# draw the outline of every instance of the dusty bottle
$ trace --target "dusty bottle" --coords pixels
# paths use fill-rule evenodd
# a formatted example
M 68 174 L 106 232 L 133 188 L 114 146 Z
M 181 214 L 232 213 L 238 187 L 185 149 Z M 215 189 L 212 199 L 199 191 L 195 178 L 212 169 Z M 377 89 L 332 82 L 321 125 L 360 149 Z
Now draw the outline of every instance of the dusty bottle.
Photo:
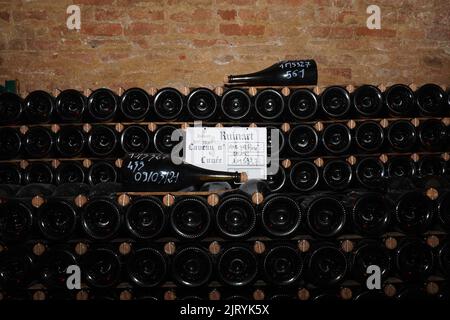
M 170 159 L 169 155 L 146 153 L 132 153 L 125 157 L 121 168 L 122 182 L 129 191 L 174 191 L 186 188 L 192 186 L 197 186 L 207 182 L 220 181 L 239 183 L 247 181 L 247 177 L 246 173 L 213 171 L 194 166 L 190 164 L 184 163 L 180 165 L 175 165 Z
M 318 76 L 316 62 L 313 60 L 291 60 L 287 61 L 283 61 L 276 63 L 269 67 L 260 71 L 253 73 L 237 75 L 232 75 L 228 76 L 228 82 L 231 84 L 260 85 L 316 85 Z

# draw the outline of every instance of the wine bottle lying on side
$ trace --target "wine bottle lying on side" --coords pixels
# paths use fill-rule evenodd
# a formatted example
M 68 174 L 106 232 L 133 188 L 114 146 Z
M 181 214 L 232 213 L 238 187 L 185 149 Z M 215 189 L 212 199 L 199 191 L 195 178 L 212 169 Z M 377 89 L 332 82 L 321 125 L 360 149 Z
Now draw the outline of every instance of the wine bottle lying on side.
M 317 85 L 318 74 L 317 69 L 317 63 L 313 60 L 292 60 L 287 61 L 280 61 L 267 68 L 257 72 L 253 73 L 237 75 L 229 75 L 227 78 L 228 83 L 234 85 L 268 85 L 276 86 L 287 85 Z
M 120 171 L 124 190 L 129 191 L 178 191 L 193 186 L 199 186 L 207 182 L 218 182 L 243 183 L 247 181 L 247 173 L 215 171 L 205 169 L 187 163 L 183 163 L 179 165 L 173 163 L 169 155 L 153 153 L 129 153 L 123 160 L 122 166 Z

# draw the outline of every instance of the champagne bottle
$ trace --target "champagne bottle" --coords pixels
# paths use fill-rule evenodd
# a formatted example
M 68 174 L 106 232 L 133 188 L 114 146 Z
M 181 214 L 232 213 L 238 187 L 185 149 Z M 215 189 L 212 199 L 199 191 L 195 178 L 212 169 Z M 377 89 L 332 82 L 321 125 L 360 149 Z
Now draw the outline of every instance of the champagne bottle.
M 75 256 L 66 248 L 62 247 L 63 248 L 51 248 L 45 251 L 37 266 L 38 271 L 38 275 L 41 281 L 47 288 L 52 289 L 59 289 L 66 288 L 66 280 L 69 275 L 65 273 L 67 269 L 70 265 L 76 265 L 77 263 Z
M 285 169 L 281 166 L 279 166 L 278 169 L 277 173 L 270 175 L 267 176 L 266 183 L 270 191 L 273 192 L 279 191 L 283 189 L 285 185 L 286 177 Z
M 341 118 L 348 114 L 350 110 L 351 104 L 350 100 L 350 96 L 348 92 L 345 88 L 337 86 L 330 86 L 325 89 L 322 93 L 320 97 L 320 102 L 323 112 L 330 118 Z
M 356 144 L 362 151 L 371 152 L 380 151 L 383 145 L 384 139 L 384 131 L 380 124 L 374 121 L 365 121 L 361 123 L 356 127 L 355 138 Z
M 0 128 L 0 159 L 6 159 L 10 160 L 18 156 L 21 151 L 22 145 L 22 139 L 19 130 L 12 128 Z
M 353 172 L 352 167 L 347 161 L 338 159 L 327 161 L 323 169 L 322 176 L 326 186 L 333 190 L 343 190 L 349 187 L 352 181 L 353 177 Z
M 423 177 L 426 176 L 443 176 L 445 173 L 446 168 L 446 164 L 444 160 L 442 158 L 435 156 L 425 156 L 421 158 L 420 159 L 417 165 L 417 170 L 419 175 Z
M 81 92 L 71 89 L 62 91 L 57 97 L 56 100 L 56 113 L 58 117 L 61 122 L 82 122 L 87 103 L 86 98 Z
M 24 202 L 17 200 L 11 199 L 7 201 L 0 204 L 0 238 L 4 241 L 22 241 L 30 237 L 32 229 L 33 223 L 33 219 L 32 208 Z
M 384 96 L 385 103 L 388 109 L 390 114 L 396 116 L 410 116 L 415 114 L 415 99 L 413 91 L 407 86 L 402 84 L 397 84 L 391 86 L 385 91 Z
M 66 158 L 73 157 L 78 155 L 82 153 L 84 148 L 86 139 L 84 133 L 80 127 L 70 126 L 65 126 L 60 129 L 56 135 L 56 148 L 61 157 Z
M 381 92 L 377 87 L 370 85 L 364 85 L 357 88 L 353 93 L 352 98 L 353 104 L 359 116 L 364 117 L 374 117 L 379 116 L 383 105 L 383 101 Z
M 30 284 L 33 272 L 33 266 L 34 262 L 33 259 L 29 253 L 25 252 L 25 250 L 17 248 L 16 250 L 4 250 L 0 254 L 0 284 L 3 288 L 7 288 L 14 291 L 26 288 Z
M 447 230 L 450 230 L 450 191 L 445 192 L 439 196 L 437 206 L 437 214 L 440 222 L 443 228 Z
M 116 169 L 111 163 L 104 161 L 100 161 L 95 163 L 89 168 L 88 175 L 88 182 L 92 185 L 96 185 L 100 183 L 116 182 L 118 178 L 118 174 Z
M 99 248 L 87 250 L 87 253 L 81 256 L 81 266 L 80 266 L 86 281 L 92 286 L 96 288 L 108 288 L 113 286 L 119 282 L 121 273 L 121 264 L 118 255 L 113 251 L 107 248 L 99 247 Z
M 124 153 L 139 152 L 144 152 L 148 150 L 150 143 L 150 137 L 144 127 L 136 125 L 131 125 L 126 128 L 122 133 L 120 138 L 120 142 L 122 149 Z
M 327 196 L 320 196 L 314 200 L 308 205 L 307 214 L 307 223 L 310 230 L 317 236 L 326 238 L 335 236 L 342 232 L 345 226 L 347 218 L 346 210 L 342 203 L 333 197 Z
M 268 281 L 274 285 L 278 286 L 282 285 L 283 286 L 294 284 L 298 279 L 302 273 L 304 263 L 302 258 L 297 250 L 287 245 L 280 245 L 272 248 L 267 254 L 264 259 L 263 267 L 264 273 Z
M 348 263 L 344 253 L 332 245 L 331 244 L 323 243 L 318 246 L 312 253 L 308 263 L 309 279 L 315 285 L 322 287 L 327 287 L 336 285 L 343 281 L 348 271 Z
M 353 206 L 352 217 L 354 228 L 363 235 L 373 236 L 380 235 L 387 231 L 389 227 L 393 210 L 393 206 L 391 202 L 387 201 L 383 195 L 378 193 L 371 192 L 369 193 L 365 193 L 358 196 Z
M 420 192 L 416 191 L 405 192 L 396 202 L 395 207 L 395 216 L 397 225 L 400 230 L 407 233 L 414 233 L 418 234 L 426 230 L 431 224 L 433 217 L 433 212 L 431 202 L 427 196 Z
M 13 124 L 18 122 L 20 118 L 23 111 L 23 99 L 16 94 L 9 92 L 2 92 L 0 95 L 0 124 Z
M 404 120 L 399 120 L 393 122 L 389 125 L 387 134 L 388 140 L 392 148 L 396 150 L 405 151 L 411 150 L 416 144 L 417 136 L 415 127 L 408 121 Z
M 246 196 L 238 194 L 231 194 L 221 199 L 215 213 L 215 219 L 219 232 L 225 236 L 231 238 L 242 238 L 250 235 L 254 230 L 256 223 L 256 213 L 255 209 L 250 201 Z
M 49 198 L 44 204 L 40 206 L 37 212 L 37 224 L 44 238 L 52 240 L 61 240 L 69 238 L 74 233 L 77 223 L 77 213 L 73 205 L 67 201 L 55 198 Z
M 211 222 L 211 213 L 209 207 L 201 197 L 182 197 L 182 199 L 175 202 L 170 211 L 170 223 L 172 228 L 179 237 L 189 239 L 197 239 L 203 237 L 209 230 Z
M 35 183 L 44 184 L 52 184 L 54 179 L 53 171 L 48 163 L 44 162 L 33 162 L 27 166 L 24 172 L 24 180 L 26 184 L 31 184 Z
M 430 246 L 418 239 L 405 239 L 398 247 L 396 253 L 396 267 L 403 281 L 411 281 L 425 279 L 430 274 L 434 266 L 434 259 L 433 252 Z
M 407 177 L 411 177 L 415 175 L 416 170 L 414 161 L 409 157 L 393 157 L 388 160 L 387 167 L 387 173 L 390 178 Z
M 419 139 L 423 148 L 429 151 L 438 151 L 445 150 L 445 146 L 446 146 L 450 143 L 448 135 L 446 126 L 440 120 L 434 119 L 430 119 L 422 122 L 419 127 L 418 133 Z
M 450 245 L 448 241 L 443 244 L 439 250 L 438 254 L 439 262 L 439 266 L 442 273 L 443 274 L 448 277 L 450 274 Z
M 115 130 L 109 126 L 103 125 L 95 125 L 90 131 L 88 135 L 87 141 L 88 149 L 92 155 L 100 157 L 104 157 L 113 154 L 116 149 L 117 143 L 117 138 Z
M 279 237 L 284 237 L 292 235 L 300 225 L 303 213 L 301 207 L 291 198 L 285 195 L 273 194 L 266 198 L 262 206 L 260 215 L 263 228 L 270 236 Z
M 57 185 L 68 183 L 83 183 L 85 180 L 85 170 L 83 166 L 77 162 L 73 161 L 62 162 L 56 169 L 55 172 L 55 180 Z
M 309 161 L 299 161 L 291 168 L 289 177 L 291 184 L 296 190 L 305 192 L 310 191 L 317 187 L 319 182 L 320 175 L 319 170 L 313 162 Z
M 42 158 L 50 154 L 53 148 L 54 143 L 54 139 L 53 135 L 51 131 L 44 127 L 37 126 L 35 127 L 29 128 L 24 137 L 24 149 L 30 158 Z
M 223 115 L 226 120 L 242 120 L 248 116 L 251 110 L 251 101 L 249 95 L 244 90 L 240 89 L 231 89 L 226 91 L 222 97 L 221 104 L 221 111 Z
M 120 110 L 124 118 L 128 120 L 137 121 L 142 120 L 147 117 L 150 111 L 152 104 L 152 100 L 145 90 L 138 88 L 130 88 L 123 93 L 120 99 Z
M 166 214 L 160 200 L 153 197 L 146 197 L 144 198 L 134 199 L 128 208 L 125 217 L 125 224 L 130 233 L 135 237 L 139 239 L 153 239 L 162 234 L 166 226 Z
M 173 120 L 180 116 L 183 109 L 184 101 L 183 97 L 179 91 L 173 88 L 164 88 L 159 90 L 155 97 L 154 102 L 155 112 L 158 117 L 162 120 Z
M 326 126 L 323 132 L 322 137 L 322 142 L 324 146 L 327 151 L 333 154 L 341 154 L 349 151 L 350 147 L 352 143 L 352 139 L 350 129 L 345 125 L 341 123 L 334 123 Z
M 275 120 L 279 118 L 283 113 L 284 109 L 284 99 L 282 95 L 277 91 L 273 89 L 265 89 L 257 93 L 255 100 L 255 109 L 258 116 L 264 120 Z
M 39 90 L 29 93 L 24 102 L 24 109 L 23 113 L 25 120 L 29 123 L 48 123 L 52 118 L 55 107 L 55 100 L 53 96 L 48 93 L 44 91 Z
M 154 146 L 157 152 L 165 154 L 170 154 L 174 146 L 180 142 L 178 141 L 173 141 L 172 139 L 172 135 L 173 131 L 177 129 L 175 126 L 167 125 L 163 126 L 161 126 L 155 133 L 153 138 Z
M 210 279 L 212 272 L 212 262 L 210 257 L 204 249 L 197 247 L 186 247 L 176 253 L 172 261 L 172 273 L 173 277 L 181 286 L 192 287 L 198 287 L 206 284 Z
M 290 131 L 288 141 L 290 147 L 293 152 L 302 156 L 313 154 L 318 148 L 319 137 L 316 131 L 312 126 L 308 125 L 297 125 Z
M 121 170 L 122 182 L 127 190 L 154 191 L 175 191 L 192 186 L 198 186 L 206 182 L 221 181 L 238 183 L 247 181 L 246 173 L 213 171 L 194 166 L 187 163 L 176 165 L 171 161 L 169 155 L 144 153 L 131 153 L 124 158 L 123 164 Z
M 230 84 L 243 85 L 271 85 L 275 86 L 290 85 L 316 85 L 318 76 L 316 62 L 313 60 L 288 60 L 278 62 L 267 68 L 257 72 L 253 73 L 237 75 L 232 75 L 228 76 L 228 81 Z
M 222 282 L 227 285 L 237 287 L 241 287 L 249 284 L 256 278 L 258 271 L 258 262 L 253 252 L 244 247 L 236 246 L 227 249 L 220 255 L 217 268 L 219 277 Z
M 303 89 L 298 89 L 293 92 L 289 97 L 288 104 L 288 108 L 291 115 L 300 120 L 304 120 L 313 119 L 316 114 L 318 110 L 318 101 L 317 97 L 311 90 L 302 88 Z
M 90 118 L 94 122 L 102 122 L 112 120 L 116 115 L 118 107 L 118 98 L 116 94 L 112 91 L 103 87 L 92 92 L 88 99 L 88 111 Z
M 18 165 L 10 163 L 1 163 L 0 166 L 0 184 L 2 185 L 7 184 L 20 185 L 22 182 L 22 172 L 19 167 Z
M 367 157 L 358 162 L 356 169 L 356 177 L 361 186 L 368 188 L 377 188 L 382 187 L 385 175 L 385 169 L 383 163 L 377 158 L 371 157 Z
M 158 250 L 152 248 L 144 247 L 133 252 L 126 265 L 129 279 L 138 286 L 148 288 L 157 286 L 163 281 L 166 276 L 167 268 L 167 262 L 165 258 Z
M 444 114 L 445 100 L 445 94 L 441 87 L 435 84 L 426 84 L 422 86 L 415 92 L 417 100 L 417 104 L 419 108 L 420 113 L 424 115 L 439 116 Z
M 83 208 L 81 215 L 81 225 L 88 236 L 94 239 L 101 240 L 109 239 L 115 235 L 119 229 L 121 224 L 121 213 L 118 207 L 111 199 L 104 197 L 96 197 L 89 200 L 87 204 Z
M 368 266 L 375 265 L 379 267 L 381 272 L 381 276 L 384 280 L 390 272 L 392 265 L 391 257 L 386 247 L 378 242 L 374 240 L 364 240 L 359 243 L 357 248 L 356 248 L 352 267 L 354 276 L 360 283 L 366 283 L 367 279 L 371 274 L 367 272 Z
M 190 116 L 195 120 L 206 120 L 212 118 L 215 114 L 217 109 L 218 101 L 217 97 L 214 92 L 206 88 L 197 88 L 189 94 L 187 101 L 187 108 Z

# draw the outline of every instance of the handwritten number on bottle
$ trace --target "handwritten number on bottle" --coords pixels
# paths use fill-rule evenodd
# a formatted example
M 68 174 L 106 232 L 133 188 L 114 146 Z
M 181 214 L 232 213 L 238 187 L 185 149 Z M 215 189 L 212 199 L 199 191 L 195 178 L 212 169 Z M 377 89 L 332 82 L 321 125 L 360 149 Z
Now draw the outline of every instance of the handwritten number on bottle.
M 286 78 L 289 79 L 298 77 L 300 78 L 304 78 L 305 69 L 296 69 L 294 70 L 290 70 L 286 71 Z
M 150 183 L 154 183 L 159 185 L 164 184 L 174 184 L 178 182 L 179 174 L 181 173 L 178 171 L 154 171 L 146 172 L 148 171 L 143 171 L 141 172 L 139 171 L 134 173 L 134 180 L 137 182 Z

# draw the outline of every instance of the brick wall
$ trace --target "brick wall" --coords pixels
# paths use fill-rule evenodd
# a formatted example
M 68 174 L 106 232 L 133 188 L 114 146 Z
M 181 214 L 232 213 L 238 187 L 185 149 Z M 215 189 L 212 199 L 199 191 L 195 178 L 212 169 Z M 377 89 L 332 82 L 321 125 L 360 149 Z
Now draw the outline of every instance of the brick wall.
M 355 83 L 435 82 L 450 84 L 450 0 L 202 0 L 0 0 L 0 80 L 16 78 L 21 81 L 22 90 L 62 88 L 92 88 L 107 86 L 112 88 L 136 86 L 147 88 L 151 86 L 211 86 L 223 84 L 224 74 L 250 72 L 272 64 L 276 60 L 290 58 L 315 58 L 319 65 L 319 81 L 321 85 Z M 371 4 L 380 5 L 382 15 L 382 30 L 368 30 L 366 26 L 366 7 Z M 81 31 L 69 31 L 66 26 L 66 7 L 71 4 L 81 5 Z

